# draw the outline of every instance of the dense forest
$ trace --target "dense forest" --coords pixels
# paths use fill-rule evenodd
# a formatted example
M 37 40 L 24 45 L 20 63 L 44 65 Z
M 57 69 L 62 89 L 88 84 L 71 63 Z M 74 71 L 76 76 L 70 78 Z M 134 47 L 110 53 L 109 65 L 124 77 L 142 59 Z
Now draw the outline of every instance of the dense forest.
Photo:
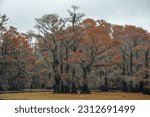
M 78 13 L 79 6 L 72 6 L 68 11 L 68 17 L 62 18 L 56 14 L 46 14 L 39 18 L 35 18 L 35 30 L 31 30 L 26 33 L 17 32 L 17 28 L 10 26 L 8 29 L 5 24 L 9 21 L 6 15 L 0 15 L 0 91 L 16 90 L 33 89 L 53 89 L 54 93 L 76 93 L 80 90 L 80 93 L 87 94 L 91 92 L 91 90 L 102 90 L 100 91 L 117 90 L 139 92 L 143 90 L 144 81 L 149 80 L 150 76 L 150 33 L 142 28 L 130 25 L 120 25 L 108 23 L 104 20 L 97 20 L 90 18 L 84 18 L 84 13 Z

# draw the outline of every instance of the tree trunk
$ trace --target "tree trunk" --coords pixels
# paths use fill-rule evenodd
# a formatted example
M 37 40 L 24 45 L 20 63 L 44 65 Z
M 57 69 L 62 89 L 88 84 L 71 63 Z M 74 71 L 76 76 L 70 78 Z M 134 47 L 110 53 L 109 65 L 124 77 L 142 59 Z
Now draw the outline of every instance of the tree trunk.
M 125 80 L 123 83 L 123 91 L 125 91 L 126 93 L 127 89 L 127 84 Z
M 125 61 L 125 57 L 126 56 L 122 55 L 123 59 L 122 70 L 122 75 L 125 75 L 126 73 Z
M 81 90 L 80 94 L 91 94 L 90 89 L 89 91 L 88 85 L 83 85 L 81 88 Z
M 62 90 L 60 89 L 62 88 L 60 83 L 60 79 L 56 76 L 55 75 L 55 80 L 54 89 L 54 93 L 61 93 Z
M 87 75 L 87 73 L 84 68 L 83 72 L 84 70 L 84 82 L 82 88 L 81 86 L 81 90 L 80 94 L 91 94 L 91 93 L 88 86 Z
M 145 73 L 145 77 L 143 78 L 148 78 L 149 76 L 147 69 L 148 69 L 149 65 L 148 61 L 148 57 L 149 51 L 147 50 L 145 54 L 145 70 L 146 68 Z
M 105 84 L 104 82 L 105 86 L 105 91 L 108 92 L 108 80 L 109 79 L 105 78 Z
M 73 94 L 77 94 L 77 89 L 75 83 L 74 82 L 72 83 L 71 92 Z
M 75 83 L 75 78 L 74 80 L 75 76 L 75 69 L 73 67 L 72 74 L 72 79 L 71 92 L 73 94 L 77 94 L 77 89 Z
M 130 48 L 130 75 L 133 76 L 133 55 L 131 47 Z
M 55 82 L 54 87 L 54 93 L 61 93 L 62 90 L 60 89 L 62 88 L 61 85 L 62 84 L 61 81 L 60 76 L 57 65 L 58 65 L 57 61 L 55 64 L 54 71 L 54 78 Z

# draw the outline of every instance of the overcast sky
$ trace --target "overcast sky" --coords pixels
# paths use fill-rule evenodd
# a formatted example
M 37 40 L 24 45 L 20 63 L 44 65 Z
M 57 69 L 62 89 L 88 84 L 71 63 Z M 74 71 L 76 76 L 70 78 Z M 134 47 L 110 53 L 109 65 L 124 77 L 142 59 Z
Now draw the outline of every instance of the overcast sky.
M 0 13 L 2 14 L 6 14 L 9 18 L 8 25 L 12 25 L 18 28 L 19 31 L 24 32 L 28 31 L 28 30 L 32 29 L 35 24 L 34 19 L 40 17 L 45 14 L 57 13 L 58 15 L 62 17 L 66 17 L 68 15 L 67 10 L 68 9 L 69 9 L 71 5 L 75 5 L 80 6 L 80 8 L 79 12 L 85 13 L 86 14 L 85 18 L 87 17 L 97 19 L 103 19 L 111 23 L 116 24 L 123 24 L 121 25 L 128 24 L 135 25 L 139 27 L 142 27 L 150 32 L 150 0 L 0 0 Z

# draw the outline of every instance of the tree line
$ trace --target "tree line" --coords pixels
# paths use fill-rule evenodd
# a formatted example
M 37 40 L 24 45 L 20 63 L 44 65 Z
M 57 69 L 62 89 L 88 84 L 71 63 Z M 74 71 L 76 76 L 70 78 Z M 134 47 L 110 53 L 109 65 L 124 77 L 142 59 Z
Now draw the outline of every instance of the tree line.
M 92 92 L 89 90 L 96 90 L 107 91 L 110 89 L 115 90 L 132 91 L 136 91 L 140 92 L 142 89 L 142 82 L 137 82 L 149 78 L 150 69 L 149 65 L 150 59 L 150 33 L 142 28 L 130 25 L 120 25 L 108 23 L 104 20 L 97 20 L 90 18 L 83 19 L 85 13 L 78 13 L 79 7 L 73 5 L 69 11 L 68 9 L 68 18 L 62 18 L 56 14 L 46 14 L 39 18 L 36 18 L 35 30 L 27 32 L 26 34 L 18 32 L 16 27 L 11 26 L 7 29 L 5 25 L 8 19 L 5 15 L 0 15 L 1 19 L 0 24 L 0 90 L 12 90 L 35 89 L 53 89 L 54 93 L 77 93 L 77 89 L 81 91 L 79 92 L 85 94 Z

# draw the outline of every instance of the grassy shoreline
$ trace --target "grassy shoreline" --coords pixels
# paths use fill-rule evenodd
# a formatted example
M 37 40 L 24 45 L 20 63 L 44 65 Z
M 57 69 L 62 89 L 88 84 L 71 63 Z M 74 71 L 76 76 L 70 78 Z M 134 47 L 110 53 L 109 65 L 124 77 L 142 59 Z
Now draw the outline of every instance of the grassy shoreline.
M 42 91 L 44 92 L 26 92 L 18 93 L 20 92 L 14 93 L 4 93 L 0 94 L 0 99 L 3 100 L 150 100 L 150 95 L 144 95 L 141 93 L 134 93 L 118 92 L 93 92 L 90 94 L 54 94 L 51 92 L 46 92 Z

